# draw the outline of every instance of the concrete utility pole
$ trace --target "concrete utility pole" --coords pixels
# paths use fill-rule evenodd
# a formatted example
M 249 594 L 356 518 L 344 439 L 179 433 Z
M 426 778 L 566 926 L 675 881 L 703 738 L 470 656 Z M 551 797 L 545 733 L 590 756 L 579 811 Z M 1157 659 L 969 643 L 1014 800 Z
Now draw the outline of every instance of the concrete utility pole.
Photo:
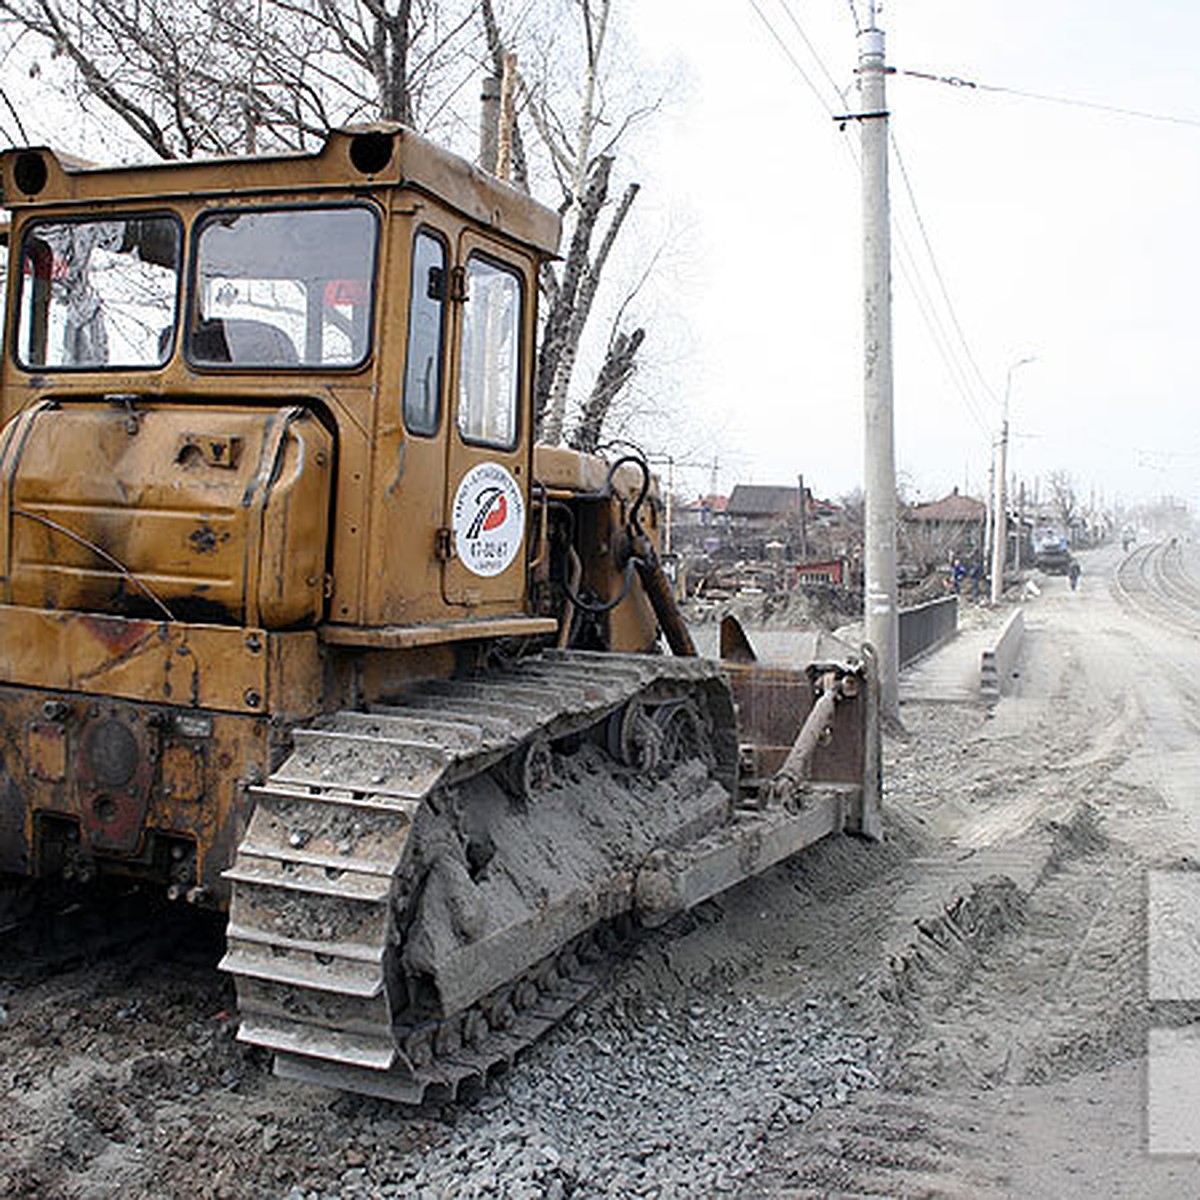
M 995 484 L 994 523 L 992 542 L 991 602 L 994 606 L 1000 602 L 1003 589 L 1003 572 L 1007 542 L 1006 484 L 1007 451 L 1009 416 L 1009 405 L 1013 372 L 1019 367 L 1034 361 L 1033 357 L 1025 357 L 1011 364 L 1007 373 Z
M 1015 564 L 1018 576 L 1022 566 L 1022 556 L 1026 502 L 1025 484 L 1023 480 L 1019 485 L 1017 517 L 1017 534 L 1015 548 Z
M 992 444 L 986 493 L 986 510 L 983 541 L 981 548 L 981 558 L 979 564 L 981 568 L 992 562 L 992 536 L 995 525 L 994 514 L 994 503 L 996 491 L 995 475 L 997 446 Z
M 799 556 L 801 562 L 807 562 L 809 554 L 807 532 L 807 505 L 806 490 L 804 482 L 804 476 L 801 472 L 798 476 L 798 489 L 799 543 Z
M 991 540 L 991 578 L 990 599 L 991 605 L 998 605 L 1003 589 L 1003 571 L 1007 538 L 1006 533 L 1005 477 L 1008 430 L 1008 406 L 1006 397 L 999 442 L 997 446 L 997 468 L 994 474 L 994 495 L 992 507 L 993 525 Z
M 883 717 L 899 722 L 897 574 L 891 318 L 890 226 L 888 187 L 888 129 L 885 87 L 885 41 L 883 31 L 876 27 L 876 0 L 868 0 L 866 25 L 859 34 L 859 71 L 862 174 L 864 305 L 865 504 L 864 519 L 864 623 L 867 640 L 873 644 L 878 656 Z

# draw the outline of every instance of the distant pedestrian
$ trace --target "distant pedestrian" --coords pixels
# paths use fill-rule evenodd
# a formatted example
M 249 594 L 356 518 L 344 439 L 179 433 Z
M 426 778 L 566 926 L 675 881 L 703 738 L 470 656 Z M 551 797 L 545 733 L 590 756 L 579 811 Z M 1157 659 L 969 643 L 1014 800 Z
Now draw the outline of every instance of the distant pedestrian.
M 960 594 L 962 582 L 967 574 L 967 569 L 961 560 L 955 560 L 953 567 L 953 590 L 955 594 Z
M 972 565 L 970 573 L 972 584 L 972 599 L 979 601 L 984 573 L 982 565 L 977 562 Z
M 1072 591 L 1076 591 L 1081 572 L 1081 568 L 1077 560 L 1072 559 L 1069 569 L 1069 578 Z

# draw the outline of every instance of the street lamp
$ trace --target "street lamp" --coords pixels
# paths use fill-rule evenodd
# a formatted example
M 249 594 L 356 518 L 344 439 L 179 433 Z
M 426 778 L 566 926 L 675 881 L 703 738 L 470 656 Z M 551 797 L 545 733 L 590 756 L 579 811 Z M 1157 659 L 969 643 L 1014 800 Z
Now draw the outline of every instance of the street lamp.
M 995 496 L 993 512 L 992 560 L 991 583 L 991 604 L 998 604 L 1002 594 L 1003 572 L 1007 542 L 1006 497 L 1006 483 L 1009 406 L 1013 372 L 1022 366 L 1035 361 L 1035 356 L 1027 356 L 1011 364 L 1007 371 L 998 461 L 995 477 Z

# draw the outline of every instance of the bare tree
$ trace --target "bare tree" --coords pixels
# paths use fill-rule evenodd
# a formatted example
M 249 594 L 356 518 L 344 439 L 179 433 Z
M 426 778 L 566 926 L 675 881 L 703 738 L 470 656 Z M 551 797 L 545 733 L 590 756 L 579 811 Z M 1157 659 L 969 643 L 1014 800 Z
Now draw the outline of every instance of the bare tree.
M 628 182 L 615 201 L 609 195 L 621 141 L 631 128 L 655 110 L 656 103 L 633 99 L 622 107 L 610 96 L 608 63 L 613 29 L 613 0 L 564 0 L 556 28 L 573 32 L 573 39 L 539 37 L 532 66 L 521 71 L 522 114 L 535 129 L 546 173 L 560 192 L 559 209 L 564 214 L 566 259 L 559 267 L 547 266 L 542 276 L 545 316 L 535 384 L 535 415 L 541 439 L 554 444 L 565 439 L 576 448 L 595 450 L 613 403 L 637 370 L 637 352 L 646 338 L 645 328 L 623 326 L 624 313 L 640 282 L 631 286 L 608 337 L 602 361 L 570 435 L 566 430 L 568 406 L 581 346 L 611 252 L 639 192 L 639 183 Z M 482 0 L 482 9 L 496 66 L 509 46 L 496 19 L 491 0 Z M 517 180 L 528 187 L 527 166 Z M 562 96 L 569 96 L 574 104 L 563 104 Z
M 1047 480 L 1055 507 L 1063 528 L 1063 532 L 1069 535 L 1077 517 L 1079 507 L 1073 481 L 1068 473 L 1062 470 L 1056 470 L 1049 475 Z
M 86 109 L 107 111 L 149 153 L 166 159 L 307 147 L 338 125 L 384 117 L 427 128 L 446 117 L 449 102 L 475 73 L 480 38 L 470 0 L 0 0 L 0 20 L 14 38 L 34 39 L 50 56 L 67 60 L 76 100 Z
M 68 65 L 70 85 L 81 108 L 106 116 L 144 151 L 163 159 L 309 149 L 337 126 L 380 118 L 398 120 L 452 143 L 474 124 L 463 112 L 475 104 L 481 66 L 501 77 L 514 49 L 527 54 L 514 88 L 519 111 L 509 133 L 513 182 L 527 190 L 552 190 L 565 221 L 565 260 L 543 270 L 544 322 L 535 383 L 535 418 L 542 439 L 595 450 L 614 402 L 634 376 L 646 331 L 625 317 L 642 281 L 633 282 L 613 318 L 595 378 L 579 388 L 577 365 L 606 268 L 639 191 L 636 181 L 613 189 L 620 146 L 626 134 L 658 105 L 621 94 L 614 58 L 614 0 L 552 0 L 533 27 L 526 7 L 507 36 L 494 0 L 101 0 L 0 0 L 0 24 L 13 38 Z M 579 410 L 573 431 L 565 430 L 571 403 Z M 537 135 L 523 141 L 521 121 Z

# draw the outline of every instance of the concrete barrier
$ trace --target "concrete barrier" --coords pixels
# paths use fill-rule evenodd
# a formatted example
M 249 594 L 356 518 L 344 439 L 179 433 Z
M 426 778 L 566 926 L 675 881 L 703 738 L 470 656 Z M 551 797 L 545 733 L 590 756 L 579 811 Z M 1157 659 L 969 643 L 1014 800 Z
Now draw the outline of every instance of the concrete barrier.
M 1020 650 L 1024 629 L 1023 608 L 1017 608 L 1006 621 L 992 646 L 983 650 L 981 655 L 980 678 L 981 694 L 986 701 L 996 701 L 1007 690 L 1013 677 L 1013 669 Z
M 958 597 L 952 595 L 899 611 L 898 651 L 900 667 L 904 667 L 951 638 L 957 633 Z

